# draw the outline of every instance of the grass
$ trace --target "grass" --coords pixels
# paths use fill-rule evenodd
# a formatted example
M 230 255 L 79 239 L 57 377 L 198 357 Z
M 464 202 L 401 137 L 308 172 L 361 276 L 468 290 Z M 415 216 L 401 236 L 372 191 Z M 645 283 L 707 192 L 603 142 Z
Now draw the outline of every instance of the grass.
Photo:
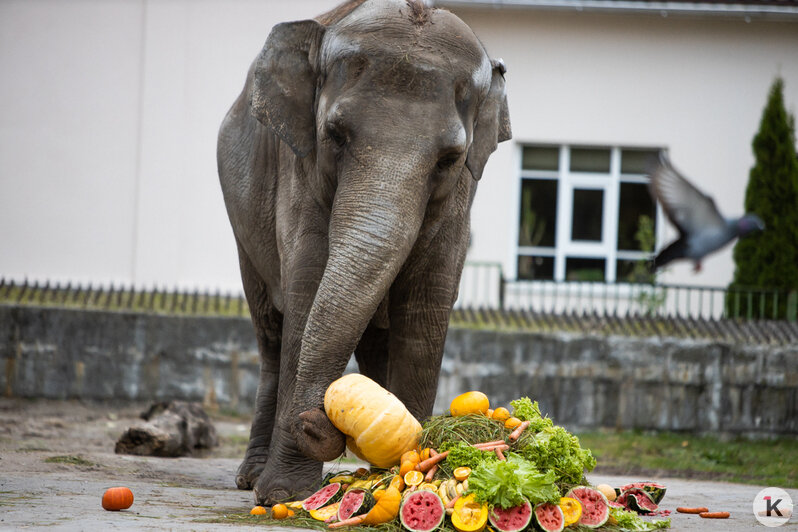
M 83 467 L 93 467 L 99 465 L 94 463 L 79 456 L 67 455 L 61 455 L 59 456 L 54 456 L 46 458 L 43 462 L 50 463 L 56 463 L 65 464 Z
M 785 437 L 771 440 L 752 440 L 741 438 L 726 440 L 711 436 L 696 436 L 669 432 L 659 433 L 648 433 L 637 431 L 601 431 L 578 434 L 582 447 L 590 448 L 598 463 L 597 472 L 620 474 L 646 474 L 684 478 L 701 478 L 786 488 L 798 488 L 798 438 Z

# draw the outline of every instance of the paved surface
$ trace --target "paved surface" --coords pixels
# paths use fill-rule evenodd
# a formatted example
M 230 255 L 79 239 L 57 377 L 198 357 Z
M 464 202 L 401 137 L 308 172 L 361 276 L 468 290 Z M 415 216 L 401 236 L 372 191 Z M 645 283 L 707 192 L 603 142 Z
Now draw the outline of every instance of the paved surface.
M 112 450 L 114 441 L 142 408 L 136 406 L 121 408 L 87 406 L 79 403 L 49 402 L 23 402 L 0 399 L 0 530 L 235 530 L 257 523 L 239 520 L 252 506 L 252 493 L 235 489 L 232 478 L 240 459 L 222 456 L 226 453 L 240 453 L 239 449 L 226 447 L 205 458 L 164 459 L 115 455 Z M 660 508 L 672 510 L 672 531 L 745 531 L 768 530 L 755 520 L 752 511 L 753 497 L 764 487 L 716 482 L 655 478 L 669 488 Z M 128 511 L 108 512 L 101 508 L 100 501 L 105 488 L 119 485 L 131 487 L 136 501 Z M 732 518 L 725 520 L 705 520 L 697 516 L 674 513 L 677 506 L 706 506 L 715 511 L 729 511 Z M 226 440 L 245 441 L 247 428 L 241 420 L 222 420 L 215 423 Z M 615 486 L 648 479 L 618 476 L 590 475 L 592 484 L 605 483 Z M 88 464 L 50 463 L 45 459 L 64 455 L 81 457 Z M 794 519 L 777 530 L 798 530 L 798 519 Z M 794 501 L 798 501 L 798 490 L 787 490 Z M 272 531 L 295 530 L 284 527 L 270 527 Z

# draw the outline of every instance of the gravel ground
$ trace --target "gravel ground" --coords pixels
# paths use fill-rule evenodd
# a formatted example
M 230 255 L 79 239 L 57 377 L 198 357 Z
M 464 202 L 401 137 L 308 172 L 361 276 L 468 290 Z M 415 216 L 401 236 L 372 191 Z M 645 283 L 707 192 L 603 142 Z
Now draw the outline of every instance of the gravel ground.
M 145 405 L 95 405 L 71 401 L 31 401 L 0 399 L 0 530 L 215 530 L 240 529 L 256 523 L 229 518 L 247 513 L 253 503 L 251 492 L 235 490 L 234 474 L 240 460 L 240 446 L 248 432 L 247 420 L 215 419 L 216 427 L 226 444 L 203 458 L 159 458 L 118 455 L 113 453 L 114 442 L 125 428 L 134 422 Z M 669 487 L 660 509 L 672 510 L 672 531 L 747 531 L 768 529 L 755 520 L 752 511 L 753 497 L 764 487 L 709 481 L 662 478 L 650 479 L 595 474 L 588 477 L 592 484 L 606 483 L 617 486 L 636 481 L 655 480 Z M 105 489 L 118 485 L 126 485 L 134 492 L 135 502 L 129 510 L 114 513 L 103 510 L 99 502 Z M 707 506 L 713 511 L 729 511 L 732 517 L 724 520 L 710 520 L 674 512 L 677 506 Z M 45 462 L 57 456 L 80 457 L 81 463 Z M 798 530 L 798 519 L 794 518 L 778 530 Z M 794 502 L 798 502 L 798 490 L 787 490 Z M 272 526 L 274 531 L 290 529 Z

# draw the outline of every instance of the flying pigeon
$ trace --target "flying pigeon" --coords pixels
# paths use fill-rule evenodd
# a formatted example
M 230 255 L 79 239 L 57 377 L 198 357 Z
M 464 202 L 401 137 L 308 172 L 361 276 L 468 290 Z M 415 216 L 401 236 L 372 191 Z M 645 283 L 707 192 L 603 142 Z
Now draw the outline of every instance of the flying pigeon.
M 701 192 L 673 167 L 664 152 L 661 152 L 658 163 L 652 172 L 649 187 L 652 197 L 661 204 L 666 216 L 679 232 L 679 238 L 671 243 L 657 254 L 653 261 L 652 271 L 678 259 L 691 259 L 694 263 L 694 272 L 700 272 L 702 258 L 723 247 L 738 237 L 743 237 L 753 232 L 765 230 L 764 222 L 755 214 L 747 214 L 739 218 L 726 219 L 719 212 L 712 197 Z

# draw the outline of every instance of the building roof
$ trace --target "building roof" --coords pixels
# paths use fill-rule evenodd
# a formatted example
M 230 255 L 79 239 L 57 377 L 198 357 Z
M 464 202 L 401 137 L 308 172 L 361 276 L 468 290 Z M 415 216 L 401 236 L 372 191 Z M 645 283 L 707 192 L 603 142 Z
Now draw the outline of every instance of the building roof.
M 467 7 L 490 8 L 523 8 L 549 10 L 588 11 L 616 11 L 657 13 L 666 16 L 670 14 L 722 15 L 730 16 L 780 18 L 789 17 L 798 18 L 798 0 L 705 0 L 700 2 L 685 0 L 656 1 L 652 0 L 434 0 L 435 5 L 448 8 Z

